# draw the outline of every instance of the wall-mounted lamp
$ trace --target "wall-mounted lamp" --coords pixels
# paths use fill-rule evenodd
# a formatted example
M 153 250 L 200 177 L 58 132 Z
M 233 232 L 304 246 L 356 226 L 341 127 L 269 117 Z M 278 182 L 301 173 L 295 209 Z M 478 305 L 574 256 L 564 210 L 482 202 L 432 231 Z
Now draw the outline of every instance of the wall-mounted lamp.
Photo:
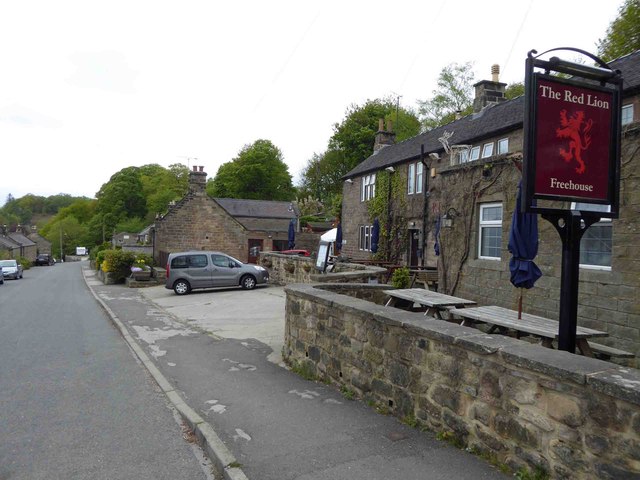
M 272 232 L 268 232 L 268 238 L 271 239 L 272 239 L 273 236 Z
M 455 208 L 451 207 L 446 212 L 442 217 L 441 219 L 442 225 L 442 227 L 446 228 L 450 228 L 453 226 L 454 218 L 460 216 L 460 214 Z
M 345 183 L 352 184 L 353 184 L 353 180 L 350 178 L 349 178 L 345 180 Z
M 385 170 L 391 173 L 394 173 L 395 172 L 395 168 L 393 166 L 389 166 L 385 168 Z
M 438 153 L 432 152 L 434 153 L 429 153 L 429 158 L 431 158 L 433 160 L 440 160 L 440 157 Z

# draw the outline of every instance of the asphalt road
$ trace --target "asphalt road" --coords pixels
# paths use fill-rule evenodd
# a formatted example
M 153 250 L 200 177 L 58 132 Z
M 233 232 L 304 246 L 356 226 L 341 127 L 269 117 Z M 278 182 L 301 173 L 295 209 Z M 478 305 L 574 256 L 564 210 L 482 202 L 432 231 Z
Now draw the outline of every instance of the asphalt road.
M 92 271 L 86 270 L 87 282 L 118 319 L 174 390 L 195 413 L 210 424 L 248 478 L 254 480 L 457 480 L 504 479 L 508 477 L 477 457 L 437 440 L 433 432 L 423 432 L 403 424 L 394 417 L 379 414 L 362 401 L 351 401 L 340 393 L 336 386 L 306 380 L 279 365 L 285 319 L 285 294 L 282 287 L 270 286 L 249 291 L 233 288 L 198 291 L 181 297 L 161 286 L 138 289 L 127 288 L 121 285 L 103 285 Z
M 37 479 L 211 479 L 210 466 L 199 448 L 185 440 L 176 416 L 165 397 L 136 359 L 88 290 L 82 278 L 80 263 L 67 263 L 48 267 L 37 267 L 25 272 L 23 280 L 7 281 L 0 288 L 0 480 Z

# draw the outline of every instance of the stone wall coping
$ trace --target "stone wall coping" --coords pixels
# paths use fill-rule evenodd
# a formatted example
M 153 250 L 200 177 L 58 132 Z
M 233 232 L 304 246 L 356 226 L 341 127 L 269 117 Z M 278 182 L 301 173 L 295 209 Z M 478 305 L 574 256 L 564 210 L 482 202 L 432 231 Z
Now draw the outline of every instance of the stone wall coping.
M 640 406 L 640 370 L 620 366 L 613 363 L 556 350 L 549 349 L 507 336 L 489 335 L 473 328 L 461 326 L 436 319 L 428 319 L 422 313 L 410 312 L 386 307 L 367 301 L 332 291 L 337 288 L 369 288 L 390 289 L 389 285 L 347 284 L 296 284 L 285 286 L 285 292 L 332 307 L 337 307 L 349 313 L 366 315 L 386 325 L 402 327 L 411 332 L 429 339 L 457 346 L 481 355 L 497 355 L 507 364 L 539 373 L 551 378 L 580 385 L 590 385 L 594 390 Z

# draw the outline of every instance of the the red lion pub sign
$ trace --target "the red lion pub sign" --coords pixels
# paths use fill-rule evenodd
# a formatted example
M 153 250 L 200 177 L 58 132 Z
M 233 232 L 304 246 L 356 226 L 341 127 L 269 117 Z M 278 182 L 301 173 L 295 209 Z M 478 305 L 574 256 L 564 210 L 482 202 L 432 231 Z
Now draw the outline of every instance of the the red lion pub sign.
M 617 218 L 619 213 L 620 138 L 622 78 L 620 72 L 612 70 L 605 62 L 587 52 L 572 48 L 552 49 L 534 58 L 532 50 L 528 55 L 525 80 L 524 153 L 522 212 L 528 213 L 541 213 L 543 218 L 551 223 L 560 236 L 562 247 L 558 349 L 574 353 L 576 349 L 577 312 L 581 239 L 587 229 L 603 217 Z M 561 60 L 557 56 L 545 61 L 539 58 L 555 50 L 571 50 L 591 58 L 599 66 L 592 66 Z M 601 204 L 609 208 L 593 208 L 591 204 Z M 555 73 L 564 74 L 568 78 L 561 78 Z
M 590 67 L 561 61 L 555 58 L 550 61 L 533 60 L 527 75 L 527 107 L 525 113 L 525 196 L 523 208 L 529 211 L 541 211 L 546 209 L 537 208 L 535 200 L 541 199 L 612 205 L 612 212 L 617 211 L 619 172 L 620 85 L 608 82 L 615 72 L 596 67 Z M 552 75 L 550 70 L 563 71 L 562 65 L 578 66 L 569 79 Z M 594 81 L 596 74 L 608 75 L 607 80 Z M 534 73 L 533 66 L 543 67 L 543 71 Z

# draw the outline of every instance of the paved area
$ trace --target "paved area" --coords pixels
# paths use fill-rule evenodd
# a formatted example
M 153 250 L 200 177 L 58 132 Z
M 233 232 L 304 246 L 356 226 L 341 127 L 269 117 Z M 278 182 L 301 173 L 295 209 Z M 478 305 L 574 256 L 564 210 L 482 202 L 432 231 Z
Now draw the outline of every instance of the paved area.
M 335 387 L 304 380 L 281 366 L 280 357 L 284 327 L 284 293 L 282 288 L 270 287 L 247 291 L 232 289 L 204 291 L 181 297 L 162 287 L 129 289 L 121 285 L 105 286 L 95 278 L 90 270 L 84 270 L 88 284 L 109 311 L 126 329 L 125 337 L 140 345 L 150 360 L 144 366 L 157 369 L 168 395 L 178 396 L 203 422 L 199 428 L 211 428 L 222 443 L 218 450 L 232 460 L 234 468 L 225 472 L 225 478 L 248 478 L 256 480 L 416 479 L 494 479 L 507 477 L 476 457 L 437 440 L 432 433 L 424 433 L 404 425 L 394 418 L 378 414 L 362 403 L 345 399 Z

